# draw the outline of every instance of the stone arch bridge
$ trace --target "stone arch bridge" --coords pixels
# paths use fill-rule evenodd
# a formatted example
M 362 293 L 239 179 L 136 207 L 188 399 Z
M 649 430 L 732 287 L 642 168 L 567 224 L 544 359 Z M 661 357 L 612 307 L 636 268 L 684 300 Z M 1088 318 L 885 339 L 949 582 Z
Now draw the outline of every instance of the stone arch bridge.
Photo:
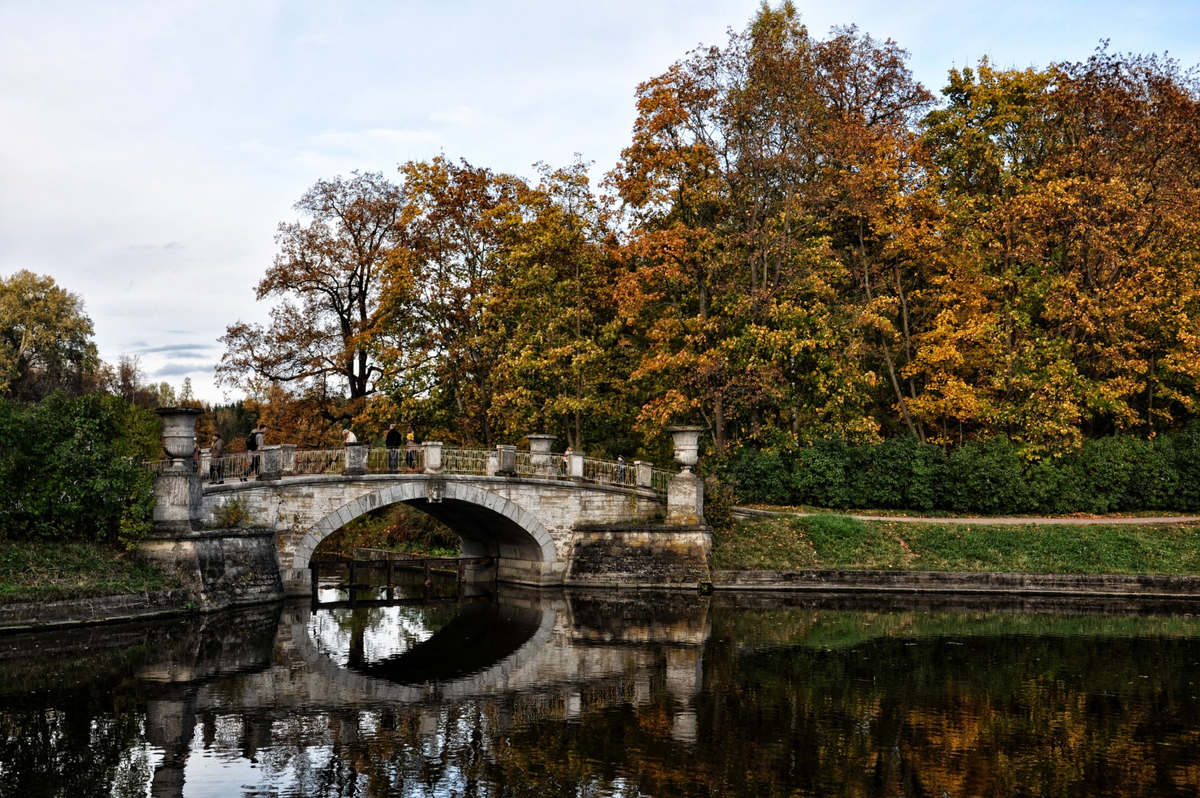
M 201 607 L 213 609 L 309 591 L 311 556 L 323 540 L 357 517 L 400 502 L 431 515 L 460 536 L 464 557 L 495 557 L 495 579 L 519 584 L 642 587 L 678 587 L 707 581 L 711 534 L 704 524 L 702 482 L 692 474 L 697 429 L 677 431 L 677 457 L 686 465 L 680 474 L 661 471 L 642 461 L 630 465 L 550 452 L 553 436 L 531 435 L 529 452 L 502 445 L 493 450 L 448 449 L 433 441 L 406 455 L 356 444 L 335 450 L 300 451 L 288 446 L 268 446 L 257 454 L 257 474 L 242 482 L 252 456 L 244 453 L 210 463 L 205 457 L 193 472 L 190 460 L 196 410 L 164 409 L 164 448 L 171 460 L 160 463 L 156 477 L 155 532 L 142 544 L 144 554 L 175 566 L 199 595 Z M 231 529 L 233 515 L 240 515 L 248 524 Z

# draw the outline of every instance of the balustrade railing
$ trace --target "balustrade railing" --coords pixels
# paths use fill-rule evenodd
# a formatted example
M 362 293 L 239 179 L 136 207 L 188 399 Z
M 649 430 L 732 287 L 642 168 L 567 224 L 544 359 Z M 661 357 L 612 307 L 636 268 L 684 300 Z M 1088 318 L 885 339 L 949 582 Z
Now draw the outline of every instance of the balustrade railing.
M 585 457 L 583 463 L 583 481 L 604 484 L 610 484 L 628 487 L 636 487 L 636 468 L 627 463 L 589 458 Z
M 290 454 L 280 476 L 342 475 L 346 472 L 347 450 L 343 448 L 328 449 L 296 450 Z M 198 473 L 203 481 L 209 483 L 236 481 L 250 473 L 251 460 L 257 459 L 260 471 L 264 457 L 262 453 L 238 452 L 228 454 L 214 460 L 205 451 L 198 465 Z M 425 451 L 421 449 L 377 449 L 368 450 L 365 466 L 368 474 L 421 473 L 425 468 Z M 440 473 L 455 475 L 487 475 L 497 455 L 496 450 L 442 448 Z M 636 464 L 584 457 L 582 482 L 633 488 L 638 487 Z M 651 490 L 664 495 L 675 472 L 655 468 L 651 472 Z M 536 476 L 530 451 L 517 451 L 514 456 L 517 476 Z M 568 479 L 569 466 L 561 453 L 553 453 L 550 462 L 552 478 Z M 163 473 L 171 464 L 167 459 L 145 464 L 156 473 Z
M 293 475 L 344 474 L 346 465 L 346 457 L 344 448 L 332 449 L 300 450 L 295 451 Z
M 366 466 L 368 473 L 411 473 L 425 470 L 424 450 L 420 449 L 408 449 L 401 447 L 394 449 L 370 449 L 368 454 Z
M 465 449 L 442 449 L 442 472 L 448 474 L 486 475 L 488 468 L 488 458 L 495 455 L 495 450 Z

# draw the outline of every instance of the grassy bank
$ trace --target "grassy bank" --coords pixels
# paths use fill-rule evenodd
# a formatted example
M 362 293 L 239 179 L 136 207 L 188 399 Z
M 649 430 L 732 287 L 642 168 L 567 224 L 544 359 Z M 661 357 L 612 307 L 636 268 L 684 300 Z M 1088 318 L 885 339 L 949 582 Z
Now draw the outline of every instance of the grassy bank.
M 0 603 L 13 603 L 30 601 L 48 601 L 141 593 L 179 587 L 177 581 L 127 551 L 95 544 L 79 543 L 0 542 Z
M 1200 527 L 1187 525 L 1115 526 L 999 525 L 869 521 L 829 514 L 813 516 L 739 520 L 732 530 L 716 534 L 713 562 L 714 569 L 780 569 L 803 568 L 1111 574 L 1147 574 L 1180 575 L 1200 574 Z

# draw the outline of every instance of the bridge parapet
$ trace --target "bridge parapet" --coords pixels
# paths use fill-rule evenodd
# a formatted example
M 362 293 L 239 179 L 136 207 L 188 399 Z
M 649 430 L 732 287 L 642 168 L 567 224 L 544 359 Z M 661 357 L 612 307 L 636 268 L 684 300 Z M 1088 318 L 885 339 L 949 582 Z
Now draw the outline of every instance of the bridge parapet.
M 511 446 L 496 449 L 446 448 L 441 442 L 431 442 L 415 450 L 399 450 L 393 458 L 385 448 L 371 448 L 362 443 L 339 448 L 301 449 L 293 445 L 267 446 L 260 456 L 263 479 L 270 480 L 300 476 L 327 475 L 357 476 L 367 474 L 435 474 L 489 476 L 504 472 L 495 464 Z M 661 495 L 667 495 L 669 484 L 676 474 L 643 461 L 626 462 L 586 457 L 581 454 L 561 455 L 512 450 L 511 472 L 513 476 L 572 480 L 588 483 L 647 489 Z M 239 451 L 214 460 L 204 453 L 196 471 L 203 484 L 239 479 L 248 470 L 251 454 Z

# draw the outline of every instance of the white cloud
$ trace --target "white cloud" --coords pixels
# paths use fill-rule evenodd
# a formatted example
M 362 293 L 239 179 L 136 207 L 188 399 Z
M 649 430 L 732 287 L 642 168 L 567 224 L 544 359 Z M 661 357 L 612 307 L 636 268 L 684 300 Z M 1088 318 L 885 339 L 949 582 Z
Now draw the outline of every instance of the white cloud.
M 478 111 L 469 107 L 460 105 L 452 109 L 435 112 L 428 118 L 432 121 L 463 128 L 478 128 L 483 120 L 483 115 Z

